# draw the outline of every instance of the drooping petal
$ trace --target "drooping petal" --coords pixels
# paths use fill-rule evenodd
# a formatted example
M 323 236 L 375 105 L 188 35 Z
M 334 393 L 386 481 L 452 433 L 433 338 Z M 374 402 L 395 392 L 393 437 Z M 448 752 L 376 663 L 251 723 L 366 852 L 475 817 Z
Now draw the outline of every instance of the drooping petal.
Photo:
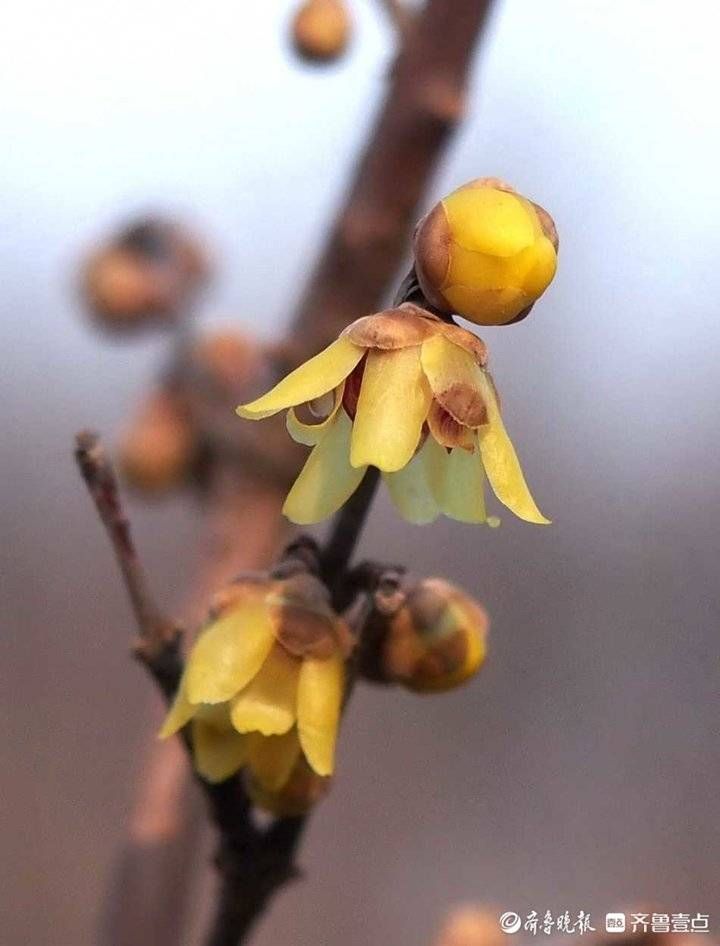
M 487 409 L 482 395 L 481 378 L 481 371 L 474 357 L 466 350 L 458 346 L 443 335 L 437 335 L 423 342 L 421 354 L 422 367 L 434 396 L 443 408 L 459 423 L 468 427 L 476 427 L 487 422 Z
M 484 497 L 484 471 L 478 447 L 472 452 L 457 448 L 453 449 L 448 456 L 443 477 L 439 502 L 443 513 L 450 518 L 467 523 L 483 523 L 487 520 Z
M 298 729 L 301 746 L 308 762 L 316 773 L 324 776 L 332 774 L 334 766 L 334 754 L 344 689 L 344 661 L 338 653 L 326 660 L 304 659 L 300 672 L 298 692 Z
M 367 359 L 352 434 L 350 461 L 353 467 L 375 466 L 386 473 L 402 469 L 411 459 L 418 445 L 431 400 L 431 393 L 421 367 L 419 346 L 390 351 L 370 350 Z
M 434 521 L 440 513 L 440 509 L 431 490 L 428 480 L 425 456 L 427 442 L 410 462 L 399 472 L 383 474 L 390 496 L 397 510 L 404 519 L 415 524 L 424 524 Z
M 186 692 L 185 677 L 181 681 L 171 707 L 163 723 L 158 735 L 159 738 L 164 739 L 176 733 L 186 725 L 195 714 L 198 708 L 197 706 L 189 702 Z
M 245 688 L 232 700 L 230 715 L 233 726 L 241 733 L 257 731 L 266 736 L 283 734 L 293 726 L 296 718 L 297 691 L 300 663 L 277 643 L 271 650 L 261 669 Z
M 228 700 L 237 694 L 259 671 L 274 642 L 275 625 L 271 611 L 262 600 L 251 599 L 219 618 L 200 636 L 189 657 L 187 668 L 187 696 L 191 703 L 218 703 Z
M 551 521 L 542 515 L 530 493 L 521 469 L 516 453 L 504 426 L 492 385 L 487 375 L 482 371 L 483 396 L 488 408 L 488 424 L 478 429 L 478 442 L 488 479 L 495 494 L 499 500 L 521 519 L 538 524 L 547 524 Z
M 251 772 L 263 788 L 268 791 L 277 791 L 287 782 L 300 755 L 300 746 L 297 729 L 293 728 L 283 735 L 263 736 L 257 733 L 253 733 L 247 736 L 249 746 L 248 763 Z
M 364 355 L 364 349 L 356 345 L 346 336 L 342 336 L 324 350 L 300 366 L 284 378 L 269 392 L 252 402 L 238 407 L 237 412 L 240 416 L 249 419 L 261 419 L 272 415 L 281 410 L 315 399 L 337 387 L 347 376 Z
M 216 783 L 223 781 L 234 773 L 247 762 L 248 744 L 247 737 L 239 734 L 231 728 L 220 728 L 195 718 L 192 727 L 192 738 L 194 765 L 199 774 L 209 782 Z
M 326 418 L 314 424 L 307 424 L 299 420 L 293 407 L 289 409 L 286 419 L 286 425 L 292 439 L 301 444 L 308 446 L 314 446 L 318 444 L 331 425 L 342 403 L 345 385 L 343 381 L 333 392 L 334 399 L 332 409 Z
M 365 473 L 365 469 L 356 469 L 351 466 L 349 460 L 352 425 L 344 411 L 339 411 L 320 442 L 314 448 L 285 500 L 282 513 L 294 523 L 305 525 L 320 522 L 338 510 L 357 488 Z

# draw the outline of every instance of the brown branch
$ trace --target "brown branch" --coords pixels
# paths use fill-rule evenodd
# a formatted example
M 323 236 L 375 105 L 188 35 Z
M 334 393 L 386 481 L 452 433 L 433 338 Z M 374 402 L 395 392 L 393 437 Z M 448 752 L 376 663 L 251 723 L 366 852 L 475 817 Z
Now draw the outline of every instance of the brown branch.
M 305 818 L 278 818 L 265 829 L 252 822 L 251 805 L 240 774 L 214 785 L 196 775 L 207 801 L 211 818 L 221 836 L 217 864 L 221 877 L 218 918 L 208 943 L 214 946 L 238 944 L 260 914 L 270 894 L 295 875 L 294 856 L 305 822 Z M 151 595 L 144 571 L 132 541 L 129 523 L 120 501 L 115 473 L 96 434 L 83 432 L 76 439 L 76 459 L 99 516 L 109 536 L 130 597 L 140 633 L 140 643 L 135 650 L 167 700 L 175 694 L 182 672 L 178 629 L 162 616 Z M 158 772 L 141 794 L 148 820 L 136 822 L 144 830 L 126 852 L 119 869 L 118 901 L 109 905 L 107 912 L 115 924 L 111 935 L 113 943 L 138 945 L 133 931 L 140 925 L 144 937 L 155 935 L 154 944 L 166 940 L 173 923 L 150 908 L 149 915 L 138 915 L 127 895 L 139 880 L 129 870 L 130 865 L 146 880 L 145 895 L 171 866 L 172 889 L 181 890 L 188 874 L 178 869 L 177 858 L 162 857 L 163 844 L 152 844 L 153 862 L 162 868 L 162 874 L 155 871 L 147 859 L 138 859 L 138 848 L 143 846 L 148 825 L 154 838 L 160 825 L 161 841 L 179 833 L 172 814 L 163 821 L 162 814 L 163 801 L 175 807 L 182 786 L 175 783 L 168 795 L 168 781 Z M 127 906 L 131 908 L 129 920 L 121 911 Z M 185 734 L 184 745 L 191 752 L 189 740 Z M 185 857 L 192 863 L 184 844 Z M 153 931 L 154 921 L 160 924 L 159 928 Z M 142 901 L 152 906 L 146 895 Z M 153 820 L 153 811 L 161 820 Z
M 130 526 L 119 499 L 117 477 L 96 433 L 85 431 L 77 434 L 75 456 L 83 478 L 111 542 L 133 610 L 140 638 L 135 646 L 135 654 L 143 661 L 154 676 L 160 676 L 163 691 L 173 693 L 178 679 L 167 679 L 168 673 L 173 674 L 173 661 L 179 663 L 179 644 L 180 630 L 174 623 L 162 615 L 150 592 L 146 576 L 137 554 L 131 535 Z
M 307 351 L 315 352 L 330 341 L 353 319 L 376 310 L 382 303 L 399 270 L 423 195 L 464 111 L 467 76 L 477 39 L 487 22 L 493 0 L 429 0 L 416 15 L 393 71 L 390 88 L 357 168 L 346 201 L 330 231 L 320 259 L 296 311 L 294 325 Z
M 487 19 L 492 0 L 432 0 L 413 18 L 393 73 L 390 89 L 362 157 L 344 205 L 330 233 L 324 251 L 297 308 L 291 341 L 296 360 L 314 353 L 351 320 L 378 308 L 398 272 L 422 196 L 463 112 L 465 82 L 476 39 Z M 242 941 L 273 891 L 293 874 L 293 861 L 303 825 L 281 822 L 265 838 L 267 858 L 260 854 L 256 838 L 247 831 L 248 813 L 244 796 L 238 794 L 235 778 L 217 787 L 210 800 L 212 815 L 223 836 L 219 859 L 221 882 L 217 919 L 209 942 L 214 946 L 233 946 Z M 194 606 L 206 603 L 205 591 L 220 574 L 226 579 L 240 567 L 257 567 L 267 564 L 268 551 L 280 531 L 281 490 L 250 470 L 240 476 L 238 456 L 224 466 L 229 482 L 218 501 L 211 489 L 209 507 L 224 537 L 193 597 Z M 174 946 L 170 915 L 180 912 L 179 888 L 167 883 L 151 905 L 143 926 L 141 919 L 126 940 L 115 934 L 107 946 Z M 144 580 L 137 584 L 132 559 L 117 554 L 129 589 L 144 590 Z M 133 603 L 145 626 L 156 626 L 157 612 L 144 607 L 149 601 L 142 595 Z M 130 904 L 132 885 L 119 890 L 119 900 Z M 252 871 L 237 870 L 237 863 L 254 864 Z M 255 540 L 246 551 L 245 532 Z M 176 838 L 177 851 L 182 852 L 182 838 Z M 159 645 L 168 627 L 156 638 Z M 119 911 L 124 918 L 132 911 Z
M 154 737 L 143 764 L 143 773 L 130 821 L 129 835 L 115 859 L 110 890 L 102 909 L 99 934 L 101 942 L 118 946 L 138 946 L 138 930 L 143 942 L 176 946 L 181 940 L 185 924 L 185 915 L 181 907 L 189 898 L 198 864 L 197 853 L 203 828 L 202 813 L 188 775 L 187 761 L 180 743 L 175 740 L 160 743 Z M 159 911 L 158 902 L 165 908 Z
M 397 31 L 401 40 L 405 36 L 411 25 L 413 17 L 412 13 L 405 7 L 405 0 L 379 0 L 387 15 L 393 25 Z

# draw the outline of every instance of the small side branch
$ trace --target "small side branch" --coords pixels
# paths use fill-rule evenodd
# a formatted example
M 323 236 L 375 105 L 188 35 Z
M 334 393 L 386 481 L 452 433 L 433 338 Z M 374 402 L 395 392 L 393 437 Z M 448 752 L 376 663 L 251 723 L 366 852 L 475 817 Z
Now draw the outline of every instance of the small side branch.
M 135 654 L 146 664 L 154 675 L 163 675 L 163 691 L 168 695 L 174 692 L 178 679 L 165 680 L 175 661 L 179 664 L 179 647 L 180 629 L 161 613 L 150 591 L 146 576 L 132 540 L 129 522 L 121 505 L 115 472 L 96 433 L 85 431 L 77 434 L 75 456 L 82 476 L 111 542 L 131 602 L 139 633 L 139 639 L 135 646 Z
M 306 821 L 305 817 L 275 819 L 268 827 L 262 828 L 253 821 L 250 802 L 239 774 L 219 784 L 212 784 L 195 775 L 206 799 L 212 820 L 220 837 L 217 865 L 220 876 L 220 889 L 217 916 L 208 940 L 209 946 L 234 946 L 242 942 L 264 909 L 269 898 L 284 884 L 297 875 L 295 856 Z M 150 591 L 148 581 L 132 540 L 129 523 L 121 504 L 116 475 L 97 434 L 83 431 L 76 438 L 75 457 L 96 509 L 109 537 L 131 601 L 139 632 L 135 652 L 169 701 L 175 695 L 183 670 L 183 663 L 179 648 L 180 630 L 162 614 Z M 186 751 L 191 752 L 189 738 L 183 733 Z M 116 931 L 118 942 L 125 942 L 122 931 Z

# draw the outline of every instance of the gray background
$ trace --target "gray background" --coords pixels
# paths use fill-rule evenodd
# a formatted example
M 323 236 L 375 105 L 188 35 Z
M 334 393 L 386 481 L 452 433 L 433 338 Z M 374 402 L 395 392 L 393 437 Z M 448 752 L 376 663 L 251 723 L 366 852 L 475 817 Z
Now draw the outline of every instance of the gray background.
M 476 175 L 499 174 L 553 211 L 563 240 L 559 276 L 531 318 L 517 327 L 485 331 L 511 430 L 536 497 L 556 524 L 538 529 L 506 517 L 496 533 L 445 522 L 422 530 L 400 523 L 381 497 L 362 546 L 458 580 L 485 601 L 493 617 L 492 658 L 468 689 L 435 699 L 364 690 L 354 699 L 342 740 L 338 784 L 311 829 L 302 857 L 309 879 L 283 895 L 257 940 L 260 946 L 318 944 L 424 946 L 450 903 L 471 898 L 519 910 L 592 910 L 651 902 L 670 911 L 714 911 L 718 922 L 718 539 L 718 198 L 717 25 L 711 3 L 511 1 L 501 3 L 472 83 L 469 117 L 432 189 L 435 196 Z M 282 329 L 383 90 L 391 52 L 391 33 L 372 3 L 355 0 L 358 38 L 349 58 L 328 73 L 304 70 L 288 55 L 283 34 L 291 3 L 78 0 L 67 5 L 33 0 L 6 8 L 0 33 L 2 325 L 4 365 L 1 375 L 3 632 L 0 636 L 2 689 L 2 942 L 8 946 L 88 944 L 129 808 L 148 719 L 160 711 L 140 671 L 126 659 L 128 612 L 107 548 L 71 466 L 68 446 L 74 429 L 90 423 L 113 435 L 163 359 L 162 340 L 110 346 L 78 318 L 72 283 L 74 268 L 90 244 L 130 211 L 159 208 L 181 213 L 218 247 L 222 274 L 205 306 L 206 325 L 235 320 L 270 336 Z M 133 503 L 139 542 L 168 606 L 180 601 L 190 575 L 199 514 L 180 497 L 149 508 Z

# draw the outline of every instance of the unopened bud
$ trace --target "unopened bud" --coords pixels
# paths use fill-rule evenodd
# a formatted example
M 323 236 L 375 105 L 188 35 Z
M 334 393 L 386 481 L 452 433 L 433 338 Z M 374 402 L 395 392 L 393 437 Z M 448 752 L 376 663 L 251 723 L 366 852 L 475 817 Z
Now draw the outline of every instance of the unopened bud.
M 157 493 L 171 489 L 183 479 L 192 461 L 194 450 L 194 439 L 192 427 L 183 400 L 172 391 L 161 389 L 152 393 L 144 403 L 127 432 L 119 448 L 119 464 L 121 471 L 129 485 L 142 492 Z
M 151 321 L 171 321 L 180 315 L 189 294 L 207 278 L 209 267 L 205 252 L 197 241 L 177 226 L 164 221 L 151 219 L 131 226 L 118 235 L 110 244 L 99 249 L 88 261 L 82 277 L 82 292 L 96 321 L 105 327 L 119 330 L 139 327 Z
M 477 324 L 486 325 L 508 324 L 523 319 L 551 282 L 556 270 L 558 239 L 552 218 L 544 209 L 518 194 L 498 179 L 486 178 L 470 182 L 440 201 L 418 225 L 414 239 L 415 265 L 418 281 L 427 300 L 440 311 L 457 314 Z
M 343 0 L 306 0 L 295 15 L 292 27 L 293 44 L 298 54 L 303 58 L 312 62 L 330 62 L 340 57 L 348 46 L 351 30 L 351 23 L 349 13 Z
M 406 592 L 404 603 L 392 617 L 384 644 L 382 660 L 385 679 L 397 682 L 412 690 L 434 692 L 450 689 L 460 684 L 476 673 L 485 658 L 488 616 L 479 604 L 455 586 L 440 578 L 428 578 L 417 583 Z
M 192 352 L 195 366 L 218 387 L 233 395 L 263 376 L 267 360 L 258 341 L 250 335 L 230 330 L 223 330 L 204 335 L 196 343 Z

